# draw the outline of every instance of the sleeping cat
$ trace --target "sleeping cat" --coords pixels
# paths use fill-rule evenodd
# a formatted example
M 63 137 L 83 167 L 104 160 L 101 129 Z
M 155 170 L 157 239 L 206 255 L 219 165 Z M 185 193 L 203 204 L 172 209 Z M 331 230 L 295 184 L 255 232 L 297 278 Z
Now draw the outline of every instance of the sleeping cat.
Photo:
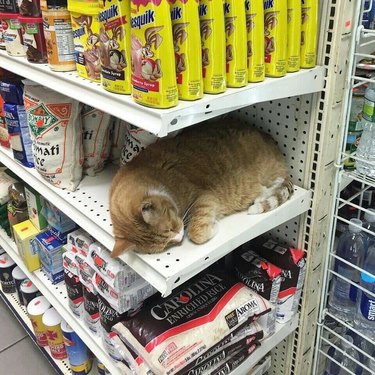
M 224 124 L 224 126 L 199 126 L 186 130 L 174 138 L 166 138 L 148 147 L 129 163 L 120 168 L 113 180 L 110 192 L 110 211 L 115 239 L 115 245 L 111 255 L 115 257 L 126 251 L 133 250 L 140 253 L 160 253 L 170 246 L 181 242 L 186 228 L 188 237 L 195 243 L 201 244 L 211 239 L 217 231 L 217 221 L 224 216 L 248 209 L 248 214 L 257 214 L 274 209 L 289 199 L 293 192 L 293 184 L 283 157 L 272 138 L 254 129 L 236 125 Z

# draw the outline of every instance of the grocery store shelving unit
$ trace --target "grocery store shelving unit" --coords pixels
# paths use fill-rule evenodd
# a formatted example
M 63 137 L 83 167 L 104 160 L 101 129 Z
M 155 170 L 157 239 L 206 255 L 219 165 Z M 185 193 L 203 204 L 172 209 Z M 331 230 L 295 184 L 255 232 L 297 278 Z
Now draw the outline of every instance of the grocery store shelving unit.
M 54 285 L 50 282 L 45 274 L 40 270 L 32 272 L 28 271 L 20 256 L 13 240 L 9 238 L 5 232 L 0 228 L 0 245 L 8 254 L 47 299 L 63 318 L 81 338 L 98 359 L 102 361 L 102 362 L 111 373 L 113 375 L 120 375 L 121 371 L 116 366 L 114 362 L 106 352 L 101 342 L 100 338 L 93 336 L 82 320 L 77 319 L 70 309 L 68 303 L 67 291 L 63 282 Z
M 0 297 L 5 303 L 12 312 L 23 327 L 27 332 L 33 341 L 38 347 L 48 361 L 59 375 L 71 375 L 72 373 L 70 369 L 69 364 L 66 360 L 56 360 L 51 356 L 50 351 L 48 347 L 41 347 L 36 343 L 36 339 L 33 331 L 32 324 L 27 314 L 25 306 L 20 304 L 15 293 L 9 294 L 4 294 L 0 286 Z
M 228 117 L 248 125 L 254 125 L 273 136 L 285 156 L 295 183 L 299 187 L 295 192 L 293 199 L 273 212 L 253 217 L 243 214 L 234 215 L 223 220 L 221 224 L 227 233 L 220 232 L 216 237 L 205 245 L 197 247 L 185 240 L 183 244 L 159 256 L 128 254 L 122 258 L 166 295 L 175 287 L 242 243 L 270 229 L 273 236 L 307 251 L 307 269 L 298 325 L 294 335 L 280 334 L 281 338 L 287 337 L 281 343 L 273 337 L 259 355 L 272 348 L 272 365 L 268 373 L 274 375 L 298 375 L 311 373 L 320 296 L 324 257 L 327 248 L 329 221 L 336 170 L 335 162 L 338 148 L 342 113 L 342 100 L 348 63 L 348 53 L 353 29 L 356 0 L 320 0 L 320 37 L 318 51 L 318 67 L 290 74 L 280 79 L 267 79 L 262 83 L 249 85 L 242 89 L 229 89 L 226 93 L 218 95 L 205 95 L 203 99 L 195 102 L 181 102 L 177 107 L 166 110 L 156 110 L 136 105 L 129 96 L 114 95 L 106 92 L 96 84 L 77 77 L 75 73 L 51 73 L 46 65 L 31 65 L 21 58 L 12 58 L 0 52 L 0 66 L 116 116 L 160 136 L 164 136 L 170 132 L 224 114 Z M 25 169 L 14 162 L 9 152 L 0 150 L 0 160 L 100 241 L 110 248 L 113 243 L 108 212 L 108 185 L 114 171 L 109 169 L 94 178 L 85 177 L 77 192 L 72 193 L 51 188 L 33 171 Z M 245 363 L 242 371 L 249 370 L 250 362 Z M 307 210 L 307 214 L 299 215 Z
M 130 96 L 113 94 L 104 90 L 99 83 L 89 81 L 78 76 L 76 72 L 52 72 L 47 64 L 31 64 L 23 57 L 11 57 L 4 51 L 0 51 L 0 66 L 8 70 L 53 89 L 61 93 L 125 120 L 137 126 L 160 136 L 164 136 L 171 132 L 255 103 L 314 92 L 320 91 L 322 88 L 325 69 L 321 67 L 317 67 L 290 74 L 285 77 L 276 79 L 268 78 L 263 83 L 250 84 L 243 88 L 237 89 L 228 89 L 225 93 L 216 95 L 204 95 L 203 99 L 193 102 L 181 101 L 177 107 L 161 110 L 141 106 L 135 103 Z

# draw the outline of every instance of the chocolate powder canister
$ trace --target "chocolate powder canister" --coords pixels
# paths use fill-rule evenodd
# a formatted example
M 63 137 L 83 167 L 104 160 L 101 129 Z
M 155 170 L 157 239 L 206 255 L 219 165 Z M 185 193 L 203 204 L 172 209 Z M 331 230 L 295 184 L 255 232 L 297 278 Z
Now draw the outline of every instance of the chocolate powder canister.
M 29 303 L 27 307 L 27 312 L 32 324 L 36 339 L 37 344 L 42 347 L 47 346 L 48 344 L 46 333 L 46 328 L 42 320 L 44 313 L 49 309 L 51 305 L 44 296 L 38 296 Z
M 12 274 L 12 276 L 15 282 L 16 291 L 18 299 L 21 305 L 24 305 L 23 299 L 20 288 L 22 283 L 27 277 L 18 265 L 13 269 Z
M 25 31 L 23 37 L 24 45 L 26 49 L 26 56 L 28 61 L 34 63 L 47 63 L 47 55 L 46 44 L 43 29 L 43 21 L 42 17 L 25 17 L 21 16 L 18 18 Z
M 18 13 L 0 13 L 0 18 L 2 23 L 3 31 L 3 35 L 5 42 L 5 48 L 9 56 L 25 56 L 26 54 L 25 49 L 23 43 L 23 33 L 22 26 L 18 19 Z
M 30 302 L 36 297 L 41 295 L 41 293 L 38 289 L 29 279 L 25 279 L 21 284 L 20 289 L 22 298 L 23 306 L 24 304 L 26 308 Z
M 54 71 L 71 71 L 76 70 L 76 65 L 74 55 L 74 46 L 73 33 L 70 13 L 67 9 L 67 0 L 42 0 L 41 4 L 44 32 L 46 43 L 49 68 Z
M 13 260 L 9 255 L 5 253 L 5 254 L 1 255 L 0 258 L 0 282 L 2 289 L 3 293 L 10 294 L 8 293 L 13 293 L 16 291 L 15 282 L 12 276 L 12 272 L 15 267 L 16 267 L 16 263 Z
M 61 328 L 67 353 L 71 371 L 73 375 L 84 375 L 89 373 L 92 366 L 92 362 L 89 356 L 89 351 L 87 347 L 80 337 L 73 330 L 63 319 L 61 322 Z
M 59 313 L 52 307 L 46 311 L 43 315 L 42 321 L 46 329 L 46 333 L 49 349 L 50 347 L 51 356 L 56 359 L 61 360 L 67 358 L 67 354 L 64 342 L 64 337 L 62 333 L 61 324 L 62 319 Z

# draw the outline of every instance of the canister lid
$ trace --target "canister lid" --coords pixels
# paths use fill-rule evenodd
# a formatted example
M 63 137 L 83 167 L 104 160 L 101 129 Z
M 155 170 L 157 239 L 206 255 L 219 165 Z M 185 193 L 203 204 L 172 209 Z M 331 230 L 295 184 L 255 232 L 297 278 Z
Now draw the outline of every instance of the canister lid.
M 21 284 L 20 288 L 21 292 L 26 293 L 34 293 L 38 291 L 38 289 L 29 279 L 25 279 Z
M 24 273 L 19 266 L 17 266 L 13 269 L 12 274 L 13 279 L 20 280 L 26 279 L 27 277 Z
M 43 296 L 38 296 L 30 301 L 27 307 L 27 310 L 28 314 L 34 316 L 41 315 L 47 311 L 50 307 L 51 306 L 47 299 Z
M 45 326 L 53 326 L 60 325 L 62 318 L 58 312 L 53 307 L 49 309 L 43 314 L 43 316 L 42 321 Z
M 63 332 L 69 333 L 73 333 L 74 331 L 66 321 L 62 319 L 61 322 L 61 328 Z
M 0 268 L 6 268 L 11 266 L 15 264 L 15 263 L 11 257 L 7 254 L 5 253 L 0 256 Z

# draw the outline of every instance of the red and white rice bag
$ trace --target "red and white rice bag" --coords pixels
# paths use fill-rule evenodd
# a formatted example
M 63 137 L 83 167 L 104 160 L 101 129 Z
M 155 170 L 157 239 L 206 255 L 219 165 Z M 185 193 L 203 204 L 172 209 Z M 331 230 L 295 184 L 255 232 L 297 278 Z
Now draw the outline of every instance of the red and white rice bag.
M 46 180 L 56 187 L 63 188 L 72 191 L 76 189 L 82 178 L 83 151 L 82 142 L 82 129 L 80 113 L 81 105 L 78 101 L 63 95 L 43 86 L 25 84 L 24 89 L 24 101 L 32 142 L 32 146 L 35 168 L 42 176 Z
M 117 291 L 120 292 L 142 278 L 134 271 L 134 270 L 119 259 L 115 259 L 111 258 L 110 253 L 104 246 L 97 242 L 95 242 L 90 245 L 87 259 L 92 268 L 102 277 L 107 284 Z
M 146 301 L 141 311 L 132 318 L 123 321 L 114 325 L 113 329 L 125 343 L 130 348 L 138 355 L 155 374 L 173 374 L 180 370 L 199 355 L 219 342 L 224 337 L 249 320 L 254 320 L 270 311 L 271 307 L 269 302 L 248 288 L 244 284 L 233 279 L 223 270 L 211 268 L 199 274 L 175 290 L 172 295 L 166 298 L 155 296 Z
M 99 172 L 103 170 L 105 163 L 109 157 L 110 148 L 111 146 L 110 135 L 111 131 L 110 127 L 112 124 L 112 116 L 88 105 L 83 105 L 81 113 L 83 133 L 83 148 L 84 154 L 83 173 L 90 176 L 94 176 Z
M 78 253 L 86 258 L 89 250 L 89 246 L 95 241 L 93 237 L 88 234 L 87 232 L 82 229 L 78 229 L 68 234 L 67 240 L 67 244 L 71 252 Z

